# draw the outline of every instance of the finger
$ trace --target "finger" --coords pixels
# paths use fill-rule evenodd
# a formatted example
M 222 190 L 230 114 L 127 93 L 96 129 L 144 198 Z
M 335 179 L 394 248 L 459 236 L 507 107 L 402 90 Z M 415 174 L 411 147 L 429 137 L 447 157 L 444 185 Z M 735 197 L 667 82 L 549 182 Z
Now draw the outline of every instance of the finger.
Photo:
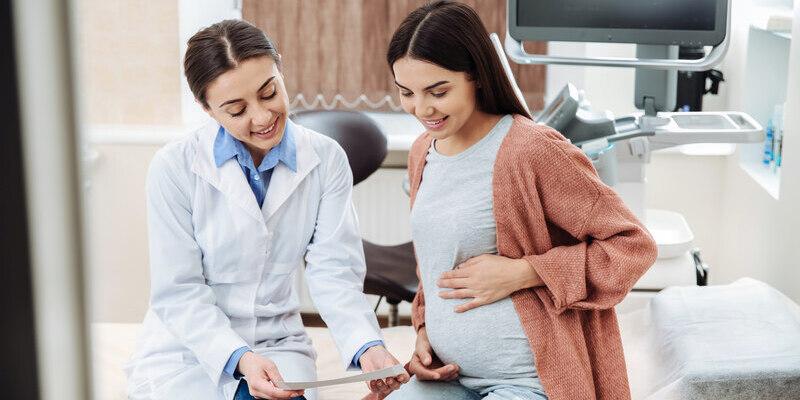
M 372 381 L 373 385 L 379 392 L 383 392 L 385 391 L 387 387 L 383 380 L 378 379 Z
M 474 298 L 475 294 L 473 290 L 469 289 L 457 289 L 453 290 L 439 291 L 439 296 L 444 299 L 455 299 Z
M 430 353 L 430 351 L 422 350 L 418 350 L 415 355 L 415 357 L 422 365 L 426 367 L 430 365 L 432 362 L 432 357 Z
M 402 384 L 407 383 L 410 379 L 410 377 L 408 373 L 404 373 L 396 377 L 397 381 L 398 381 Z
M 385 384 L 393 391 L 399 389 L 399 388 L 401 384 L 395 379 L 390 377 L 385 380 Z
M 419 362 L 419 360 L 413 359 L 409 364 L 409 368 L 415 375 L 419 380 L 436 380 L 440 378 L 440 374 L 437 373 L 427 368 Z
M 480 263 L 487 256 L 486 254 L 482 254 L 468 259 L 461 264 L 460 265 L 460 269 L 473 267 L 474 266 Z
M 272 399 L 289 399 L 293 397 L 297 397 L 302 395 L 302 390 L 297 395 L 298 391 L 288 391 L 276 388 L 272 382 L 266 381 L 258 381 L 251 384 L 249 381 L 251 395 L 257 398 Z
M 465 267 L 460 267 L 465 264 L 461 264 L 460 266 L 457 266 L 457 269 L 450 270 L 443 272 L 440 276 L 441 280 L 442 279 L 465 278 L 470 276 L 470 270 Z
M 441 288 L 448 288 L 455 289 L 468 288 L 471 282 L 470 278 L 449 278 L 445 279 L 441 279 L 437 281 L 437 286 Z
M 301 396 L 303 395 L 303 391 L 290 391 L 277 388 L 274 385 L 263 392 L 267 395 L 266 398 L 271 399 L 290 399 Z
M 475 298 L 474 300 L 464 303 L 455 307 L 455 312 L 458 313 L 462 313 L 473 309 L 485 304 L 486 303 L 478 298 Z
M 455 372 L 456 374 L 458 371 L 458 367 L 453 364 L 447 364 L 447 365 L 433 369 L 430 370 L 442 376 L 450 374 Z

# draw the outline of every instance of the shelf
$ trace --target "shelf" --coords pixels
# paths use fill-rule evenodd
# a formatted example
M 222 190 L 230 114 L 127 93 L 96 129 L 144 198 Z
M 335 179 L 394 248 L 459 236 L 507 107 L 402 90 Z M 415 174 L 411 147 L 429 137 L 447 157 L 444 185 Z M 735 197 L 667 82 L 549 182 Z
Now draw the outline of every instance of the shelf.
M 749 31 L 745 64 L 745 70 L 743 76 L 751 77 L 744 82 L 742 95 L 743 99 L 744 110 L 766 128 L 776 105 L 785 103 L 787 92 L 787 84 L 789 72 L 789 56 L 791 45 L 791 34 L 763 29 L 759 24 L 752 23 Z M 780 188 L 780 171 L 774 171 L 762 163 L 764 152 L 764 143 L 742 144 L 739 149 L 739 166 L 772 197 L 778 200 Z
M 773 172 L 772 167 L 767 166 L 760 162 L 750 161 L 749 162 L 744 161 L 740 162 L 740 167 L 754 180 L 766 190 L 774 199 L 779 200 L 780 176 L 780 167 Z

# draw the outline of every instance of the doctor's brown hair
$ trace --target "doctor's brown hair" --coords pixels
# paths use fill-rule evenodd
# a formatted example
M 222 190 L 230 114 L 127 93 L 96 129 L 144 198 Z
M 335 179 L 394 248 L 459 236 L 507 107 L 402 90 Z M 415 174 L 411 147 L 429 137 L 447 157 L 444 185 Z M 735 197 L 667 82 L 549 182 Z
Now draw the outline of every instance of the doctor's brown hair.
M 224 20 L 201 30 L 192 36 L 189 40 L 184 59 L 184 73 L 190 88 L 195 98 L 207 109 L 206 89 L 216 78 L 228 71 L 237 67 L 239 63 L 248 59 L 269 55 L 280 69 L 280 57 L 275 46 L 271 40 L 263 31 L 247 22 L 240 20 Z
M 494 49 L 485 27 L 476 12 L 469 5 L 445 0 L 440 0 L 423 5 L 410 13 L 395 31 L 389 45 L 387 53 L 387 61 L 393 74 L 393 63 L 406 56 L 419 60 L 429 62 L 451 71 L 464 72 L 476 83 L 476 100 L 478 108 L 484 112 L 497 115 L 518 114 L 531 118 L 517 97 Z

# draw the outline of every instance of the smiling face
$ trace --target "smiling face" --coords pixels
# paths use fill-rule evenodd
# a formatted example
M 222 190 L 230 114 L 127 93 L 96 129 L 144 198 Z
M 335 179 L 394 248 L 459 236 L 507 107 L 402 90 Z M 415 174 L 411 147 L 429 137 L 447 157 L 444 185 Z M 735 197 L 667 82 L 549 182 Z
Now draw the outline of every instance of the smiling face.
M 392 66 L 396 84 L 400 93 L 401 105 L 406 112 L 413 115 L 422 122 L 434 139 L 443 140 L 463 133 L 464 127 L 483 115 L 477 108 L 475 82 L 471 80 L 467 73 L 451 71 L 429 62 L 416 59 L 406 56 L 396 61 Z
M 210 83 L 206 90 L 207 105 L 204 110 L 234 137 L 242 142 L 250 152 L 257 167 L 266 153 L 280 142 L 283 136 L 289 109 L 289 102 L 282 75 L 273 59 L 267 55 L 240 62 L 237 67 L 225 72 Z

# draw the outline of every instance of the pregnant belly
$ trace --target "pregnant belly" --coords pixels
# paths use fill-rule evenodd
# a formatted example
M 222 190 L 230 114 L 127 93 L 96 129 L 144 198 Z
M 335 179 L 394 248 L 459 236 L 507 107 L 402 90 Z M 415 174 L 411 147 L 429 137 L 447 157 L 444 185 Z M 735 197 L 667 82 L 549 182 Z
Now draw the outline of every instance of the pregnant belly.
M 426 295 L 426 313 L 426 330 L 434 352 L 445 363 L 454 363 L 460 366 L 461 376 L 490 379 L 502 379 L 536 377 L 533 355 L 527 339 L 522 328 L 512 302 L 509 298 L 462 313 L 454 313 L 453 308 L 466 300 L 448 300 Z

